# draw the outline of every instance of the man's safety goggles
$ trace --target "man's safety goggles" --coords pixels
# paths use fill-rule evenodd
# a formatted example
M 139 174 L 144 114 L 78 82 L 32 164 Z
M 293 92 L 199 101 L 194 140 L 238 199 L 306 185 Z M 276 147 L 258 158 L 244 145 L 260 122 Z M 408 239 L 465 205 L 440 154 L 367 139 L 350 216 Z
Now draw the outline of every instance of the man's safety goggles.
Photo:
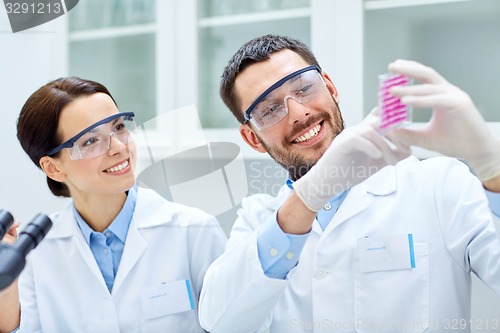
M 322 77 L 320 68 L 316 65 L 312 65 L 301 69 L 286 76 L 275 83 L 261 94 L 250 106 L 245 112 L 245 119 L 244 123 L 251 122 L 259 131 L 273 126 L 285 118 L 288 113 L 287 101 L 290 98 L 302 104 L 310 102 L 322 92 L 325 91 L 326 85 Z
M 107 117 L 88 127 L 70 139 L 50 151 L 46 156 L 52 156 L 66 148 L 72 160 L 90 159 L 104 154 L 110 149 L 112 138 L 116 138 L 125 145 L 134 140 L 131 134 L 135 129 L 134 112 L 123 112 Z

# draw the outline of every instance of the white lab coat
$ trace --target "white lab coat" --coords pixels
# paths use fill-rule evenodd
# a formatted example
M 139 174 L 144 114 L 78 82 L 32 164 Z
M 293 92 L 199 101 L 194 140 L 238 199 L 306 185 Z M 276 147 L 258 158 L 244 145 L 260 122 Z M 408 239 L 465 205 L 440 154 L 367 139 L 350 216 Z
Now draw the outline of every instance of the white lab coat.
M 465 165 L 453 159 L 441 157 L 420 162 L 412 157 L 401 162 L 396 166 L 387 167 L 357 186 L 353 187 L 325 230 L 315 221 L 297 266 L 289 272 L 285 280 L 268 278 L 263 272 L 257 251 L 257 231 L 270 215 L 279 208 L 291 191 L 285 186 L 276 197 L 261 194 L 250 197 L 243 202 L 224 254 L 215 261 L 207 272 L 200 300 L 200 320 L 203 327 L 213 333 L 264 332 L 279 333 L 302 332 L 438 332 L 453 331 L 468 332 L 470 328 L 471 270 L 500 295 L 500 244 L 482 186 Z M 414 269 L 387 270 L 364 273 L 360 271 L 357 244 L 363 237 L 413 234 L 416 265 Z M 467 327 L 460 331 L 460 319 L 467 321 Z
M 55 218 L 53 227 L 42 242 L 28 256 L 27 265 L 20 278 L 21 325 L 19 332 L 73 333 L 84 332 L 93 333 L 146 332 L 205 332 L 199 325 L 197 314 L 197 303 L 206 269 L 223 251 L 226 237 L 215 219 L 204 212 L 167 201 L 152 191 L 139 188 L 136 205 L 112 292 L 109 292 L 91 251 L 78 226 L 70 206 Z M 156 288 L 161 288 L 169 283 L 189 279 L 194 299 L 195 310 L 174 313 L 177 305 L 183 303 L 174 298 L 163 298 L 165 306 L 156 306 L 142 297 Z

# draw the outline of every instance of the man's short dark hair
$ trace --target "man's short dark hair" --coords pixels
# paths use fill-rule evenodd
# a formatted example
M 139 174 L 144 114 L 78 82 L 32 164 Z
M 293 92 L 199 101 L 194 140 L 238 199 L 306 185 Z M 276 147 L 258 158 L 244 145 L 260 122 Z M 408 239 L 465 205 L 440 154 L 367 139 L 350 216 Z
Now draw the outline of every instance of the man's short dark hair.
M 311 50 L 303 43 L 295 39 L 289 37 L 276 35 L 266 35 L 252 39 L 244 44 L 233 56 L 229 61 L 225 68 L 221 78 L 220 89 L 220 95 L 223 101 L 239 122 L 243 123 L 245 119 L 243 113 L 239 108 L 240 100 L 235 91 L 235 82 L 237 75 L 247 67 L 252 64 L 268 60 L 272 54 L 285 49 L 288 49 L 298 54 L 310 65 L 319 65 Z

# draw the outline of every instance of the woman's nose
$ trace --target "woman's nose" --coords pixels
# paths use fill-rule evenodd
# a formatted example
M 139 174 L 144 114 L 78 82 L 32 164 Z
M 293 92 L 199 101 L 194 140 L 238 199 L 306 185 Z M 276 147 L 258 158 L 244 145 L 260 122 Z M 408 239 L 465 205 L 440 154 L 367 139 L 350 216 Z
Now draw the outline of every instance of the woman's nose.
M 123 143 L 116 135 L 115 137 L 115 133 L 110 133 L 109 138 L 108 147 L 108 151 L 110 154 L 114 154 L 116 152 L 120 152 L 124 150 L 125 148 L 125 143 Z

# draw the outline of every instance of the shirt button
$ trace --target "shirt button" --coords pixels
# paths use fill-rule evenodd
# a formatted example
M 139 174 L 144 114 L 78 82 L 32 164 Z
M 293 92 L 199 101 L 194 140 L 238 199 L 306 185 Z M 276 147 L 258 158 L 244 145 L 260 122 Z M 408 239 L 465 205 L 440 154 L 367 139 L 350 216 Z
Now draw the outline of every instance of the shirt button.
M 106 232 L 105 236 L 106 234 L 106 237 L 110 237 L 111 233 L 110 232 Z
M 331 204 L 328 203 L 324 205 L 324 209 L 327 211 L 331 210 L 332 207 Z
M 327 274 L 327 272 L 323 269 L 317 269 L 314 275 L 314 278 L 318 280 L 321 280 L 325 278 Z
M 294 257 L 294 253 L 290 251 L 288 253 L 287 251 L 286 257 L 289 261 L 290 260 Z
M 109 252 L 107 251 L 109 250 L 105 249 L 101 252 L 105 255 Z
M 278 250 L 275 248 L 271 248 L 270 250 L 270 254 L 273 258 L 274 257 L 278 255 Z

